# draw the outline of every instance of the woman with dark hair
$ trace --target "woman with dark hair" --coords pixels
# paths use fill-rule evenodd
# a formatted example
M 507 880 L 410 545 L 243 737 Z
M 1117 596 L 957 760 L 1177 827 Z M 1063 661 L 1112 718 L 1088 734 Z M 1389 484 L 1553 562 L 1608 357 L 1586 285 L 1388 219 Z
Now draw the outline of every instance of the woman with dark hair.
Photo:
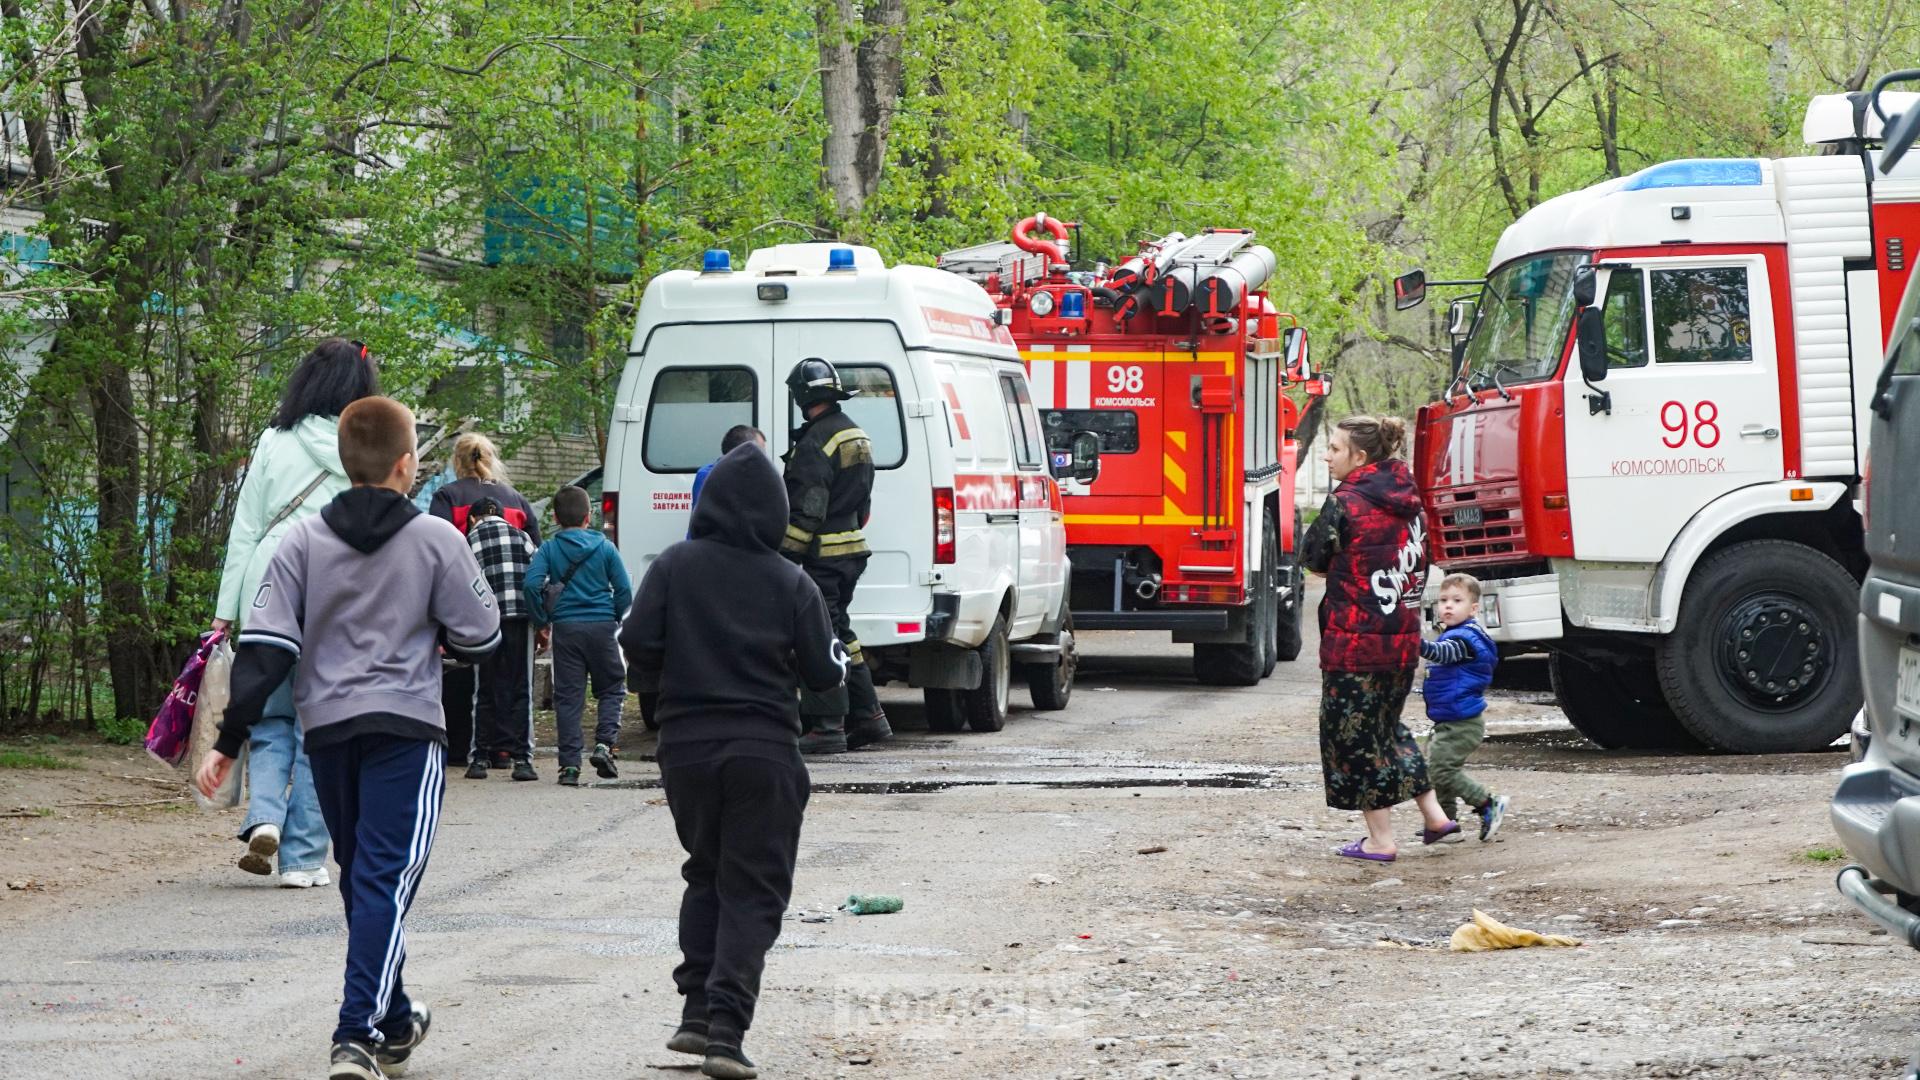
M 254 447 L 237 500 L 213 622 L 214 630 L 236 630 L 235 623 L 243 623 L 281 538 L 293 524 L 317 512 L 350 486 L 338 449 L 338 415 L 350 402 L 379 393 L 377 368 L 366 346 L 337 337 L 322 340 L 298 365 L 288 380 L 277 413 Z M 293 703 L 293 675 L 270 698 L 249 740 L 249 811 L 238 838 L 248 846 L 238 863 L 241 869 L 261 876 L 273 873 L 276 854 L 281 885 L 300 888 L 331 884 L 324 865 L 329 839 L 319 808 Z

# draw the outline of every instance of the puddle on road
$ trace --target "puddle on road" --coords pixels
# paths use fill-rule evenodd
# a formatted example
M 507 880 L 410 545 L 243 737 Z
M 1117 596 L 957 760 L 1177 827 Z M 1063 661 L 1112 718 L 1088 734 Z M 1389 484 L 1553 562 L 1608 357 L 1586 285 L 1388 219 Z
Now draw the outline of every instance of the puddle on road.
M 1162 788 L 1277 789 L 1288 785 L 1278 776 L 1279 770 L 1245 770 L 1186 776 L 1061 776 L 1008 779 L 980 777 L 814 782 L 809 790 L 818 794 L 896 795 L 933 793 L 960 788 L 991 787 L 1021 787 L 1062 790 Z M 601 788 L 653 790 L 663 786 L 658 778 L 594 782 L 590 787 Z

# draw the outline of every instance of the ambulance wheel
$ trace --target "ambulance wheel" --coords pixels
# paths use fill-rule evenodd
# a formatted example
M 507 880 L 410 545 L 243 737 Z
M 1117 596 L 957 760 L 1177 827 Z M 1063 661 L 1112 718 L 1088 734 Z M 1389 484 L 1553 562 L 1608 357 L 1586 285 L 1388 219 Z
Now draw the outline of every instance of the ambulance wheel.
M 1551 684 L 1564 713 L 1577 731 L 1602 749 L 1695 749 L 1698 745 L 1666 704 L 1650 656 L 1637 661 L 1595 662 L 1554 651 L 1548 659 Z
M 958 700 L 959 690 L 929 688 L 923 691 L 928 728 L 931 732 L 949 734 L 964 731 L 966 724 L 966 719 Z
M 1280 569 L 1278 559 L 1277 527 L 1273 515 L 1269 512 L 1264 516 L 1259 591 L 1262 654 L 1261 678 L 1271 677 L 1279 659 L 1279 602 Z
M 982 680 L 976 689 L 958 691 L 962 711 L 969 727 L 976 732 L 997 732 L 1003 729 L 1007 720 L 1011 691 L 1011 671 L 1007 624 L 1004 614 L 996 617 L 986 640 L 979 649 L 982 662 Z
M 1657 645 L 1659 677 L 1667 701 L 1688 731 L 1715 749 L 1739 753 L 1816 751 L 1845 734 L 1863 699 L 1855 630 L 1860 584 L 1842 565 L 1815 549 L 1785 540 L 1756 540 L 1732 545 L 1704 559 L 1691 575 L 1683 595 L 1677 627 Z
M 1034 707 L 1042 711 L 1058 711 L 1066 708 L 1072 693 L 1077 664 L 1077 655 L 1073 632 L 1071 611 L 1066 614 L 1056 639 L 1062 650 L 1058 663 L 1026 665 L 1025 676 Z

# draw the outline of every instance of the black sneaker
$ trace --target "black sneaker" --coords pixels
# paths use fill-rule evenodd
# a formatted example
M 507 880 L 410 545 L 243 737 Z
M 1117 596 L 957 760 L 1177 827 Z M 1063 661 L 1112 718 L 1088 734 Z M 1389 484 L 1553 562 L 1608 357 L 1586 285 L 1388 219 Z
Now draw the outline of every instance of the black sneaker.
M 560 768 L 557 783 L 562 786 L 579 787 L 580 768 L 574 766 L 565 766 Z
M 703 1025 L 691 1022 L 684 1022 L 665 1045 L 672 1052 L 705 1056 L 709 1042 L 707 1031 Z
M 1480 809 L 1479 813 L 1482 819 L 1479 837 L 1482 842 L 1491 842 L 1499 831 L 1510 804 L 1509 796 L 1491 795 L 1486 806 Z
M 373 1050 L 364 1044 L 350 1041 L 335 1043 L 331 1049 L 329 1080 L 385 1080 L 386 1075 L 380 1067 Z
M 754 1080 L 757 1076 L 757 1070 L 738 1045 L 709 1042 L 701 1069 L 703 1075 L 721 1080 Z
M 514 760 L 511 780 L 525 782 L 538 780 L 538 775 L 529 759 L 522 758 Z
M 608 745 L 601 743 L 596 745 L 594 750 L 589 759 L 599 777 L 606 779 L 613 779 L 618 777 L 618 769 Z
M 381 1070 L 387 1077 L 401 1077 L 407 1069 L 410 1055 L 426 1038 L 431 1025 L 431 1012 L 425 1005 L 415 1002 L 412 1007 L 409 1032 L 404 1039 L 389 1038 L 384 1046 L 375 1052 L 376 1059 Z
M 473 780 L 486 780 L 489 775 L 489 764 L 484 758 L 475 757 L 469 764 L 465 773 L 465 778 Z

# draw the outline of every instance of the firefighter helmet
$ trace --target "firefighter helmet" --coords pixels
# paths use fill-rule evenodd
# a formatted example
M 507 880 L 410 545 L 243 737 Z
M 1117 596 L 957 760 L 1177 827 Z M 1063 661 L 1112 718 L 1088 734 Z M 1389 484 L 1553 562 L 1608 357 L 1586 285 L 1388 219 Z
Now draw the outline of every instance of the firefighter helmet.
M 857 392 L 844 389 L 836 369 L 824 359 L 813 357 L 800 360 L 785 380 L 794 400 L 803 407 L 823 402 L 848 400 Z

